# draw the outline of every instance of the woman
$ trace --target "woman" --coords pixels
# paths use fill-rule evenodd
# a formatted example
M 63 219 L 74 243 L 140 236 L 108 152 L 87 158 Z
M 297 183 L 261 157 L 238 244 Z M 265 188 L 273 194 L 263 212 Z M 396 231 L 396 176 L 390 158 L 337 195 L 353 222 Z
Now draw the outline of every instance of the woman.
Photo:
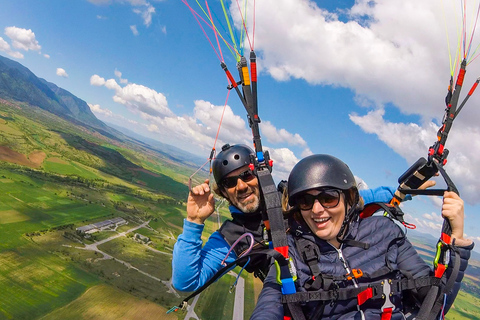
M 305 301 L 298 301 L 289 305 L 290 309 L 300 310 L 307 319 L 405 319 L 410 314 L 418 311 L 418 306 L 430 288 L 424 284 L 433 278 L 431 268 L 421 258 L 407 239 L 401 228 L 390 219 L 381 215 L 360 219 L 360 199 L 354 177 L 347 165 L 337 158 L 327 155 L 312 155 L 300 161 L 293 169 L 288 180 L 288 203 L 292 207 L 289 234 L 289 253 L 295 264 L 297 292 L 313 294 L 303 295 Z M 445 192 L 442 215 L 449 220 L 452 228 L 452 238 L 460 258 L 460 271 L 441 311 L 446 312 L 457 294 L 474 242 L 463 238 L 463 225 L 464 221 L 463 202 L 454 192 Z M 272 264 L 251 319 L 283 319 L 288 313 L 283 307 L 281 288 L 276 279 L 276 269 Z M 447 280 L 453 268 L 447 268 Z M 455 265 L 453 260 L 449 265 Z

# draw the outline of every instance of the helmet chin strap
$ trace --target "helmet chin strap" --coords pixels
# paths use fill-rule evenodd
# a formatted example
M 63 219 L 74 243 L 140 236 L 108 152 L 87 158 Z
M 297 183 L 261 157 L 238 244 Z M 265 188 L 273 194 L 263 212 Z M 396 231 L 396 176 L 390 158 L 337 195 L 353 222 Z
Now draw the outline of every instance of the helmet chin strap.
M 355 220 L 359 215 L 358 205 L 359 201 L 359 196 L 358 192 L 356 192 L 354 204 L 348 210 L 348 206 L 345 200 L 345 209 L 346 215 L 339 232 L 337 236 L 337 241 L 342 244 L 342 243 L 346 243 L 351 246 L 362 248 L 365 250 L 371 246 L 367 243 L 361 242 L 351 239 L 343 239 L 348 233 L 349 226 L 351 222 Z
M 346 200 L 344 201 L 345 213 L 345 217 L 339 232 L 337 235 L 337 241 L 341 243 L 344 241 L 344 238 L 348 232 L 348 229 L 350 222 L 354 220 L 357 212 L 357 206 L 359 202 L 359 196 L 358 192 L 355 192 L 355 199 L 353 205 L 349 208 L 348 209 L 348 204 Z M 341 192 L 343 193 L 345 198 L 346 198 L 346 195 L 344 191 Z M 350 189 L 346 191 L 350 192 Z

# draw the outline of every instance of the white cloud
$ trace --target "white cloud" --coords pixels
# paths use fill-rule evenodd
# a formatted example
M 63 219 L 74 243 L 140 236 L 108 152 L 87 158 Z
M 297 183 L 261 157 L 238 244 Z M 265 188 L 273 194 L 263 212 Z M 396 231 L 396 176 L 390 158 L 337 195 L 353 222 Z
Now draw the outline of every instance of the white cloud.
M 282 180 L 287 180 L 289 174 L 291 170 L 294 166 L 299 160 L 291 150 L 287 148 L 279 148 L 275 149 L 273 148 L 265 147 L 264 149 L 269 151 L 270 157 L 273 161 L 273 167 L 272 174 L 276 182 L 280 182 Z
M 271 143 L 286 143 L 290 145 L 293 145 L 305 147 L 306 143 L 304 139 L 298 134 L 293 134 L 284 129 L 278 129 L 269 121 L 262 121 L 259 126 L 263 136 Z
M 96 86 L 103 86 L 105 83 L 105 79 L 95 74 L 96 75 L 91 76 L 90 80 L 90 84 Z
M 283 81 L 294 78 L 303 79 L 309 83 L 350 88 L 355 94 L 358 105 L 374 110 L 365 115 L 350 115 L 351 120 L 367 132 L 374 134 L 410 163 L 427 154 L 427 149 L 435 140 L 439 122 L 444 113 L 444 100 L 450 74 L 449 56 L 454 57 L 462 22 L 462 10 L 457 2 L 429 0 L 422 1 L 358 0 L 340 21 L 337 14 L 318 8 L 315 2 L 307 0 L 264 0 L 256 4 L 256 16 L 269 16 L 268 21 L 257 19 L 255 34 L 256 49 L 262 70 L 278 80 Z M 479 173 L 480 133 L 477 128 L 480 121 L 480 113 L 473 107 L 480 104 L 480 94 L 475 92 L 455 122 L 446 146 L 450 151 L 449 162 L 446 168 L 460 189 L 467 202 L 477 204 L 480 200 L 475 195 L 480 189 L 480 182 L 474 179 Z M 395 106 L 404 114 L 415 114 L 421 117 L 420 123 L 397 123 L 384 120 L 386 116 L 382 108 L 387 104 Z M 461 102 L 480 72 L 480 64 L 477 60 L 468 65 Z M 477 11 L 476 4 L 471 2 L 466 4 L 466 32 L 471 32 Z M 235 4 L 231 5 L 237 28 L 242 22 Z M 478 31 L 473 40 L 472 53 L 479 41 Z
M 116 92 L 113 97 L 114 101 L 125 106 L 131 112 L 138 115 L 144 120 L 145 124 L 137 124 L 155 136 L 162 141 L 178 145 L 186 150 L 205 153 L 210 151 L 214 145 L 218 151 L 224 143 L 236 144 L 240 143 L 251 145 L 252 136 L 243 116 L 235 115 L 229 105 L 218 106 L 203 100 L 194 100 L 193 116 L 183 115 L 176 115 L 169 109 L 165 95 L 145 86 L 131 83 L 122 87 L 113 79 L 106 79 L 94 74 L 90 79 L 91 86 L 103 86 Z M 274 175 L 276 179 L 286 179 L 290 170 L 298 160 L 292 151 L 286 148 L 264 148 L 269 150 L 275 166 Z M 285 130 L 278 130 L 270 125 L 272 132 L 281 133 L 283 139 L 294 136 L 296 143 L 309 150 L 301 136 L 288 134 Z M 115 117 L 109 110 L 101 109 L 99 105 L 90 105 L 93 112 L 104 117 Z M 116 77 L 122 80 L 122 74 L 119 70 L 115 70 Z
M 133 7 L 133 12 L 141 16 L 143 20 L 144 25 L 148 27 L 152 24 L 152 17 L 156 11 L 154 7 L 148 1 L 144 0 L 87 0 L 96 5 L 109 5 L 115 2 L 122 4 L 126 3 Z M 134 35 L 138 35 L 138 30 L 137 32 L 136 26 L 130 26 L 130 27 Z M 97 15 L 98 20 L 104 18 Z
M 150 4 L 147 2 L 144 4 L 140 4 L 143 8 L 139 8 L 133 9 L 133 11 L 141 16 L 144 22 L 144 25 L 148 27 L 151 25 L 152 21 L 152 16 L 155 12 L 155 8 Z M 133 4 L 131 5 L 137 5 L 135 4 L 131 3 Z M 144 1 L 140 1 L 138 2 L 142 2 Z M 133 2 L 135 1 L 130 1 Z
M 433 212 L 431 213 L 424 213 L 422 217 L 429 221 L 436 223 L 442 224 L 444 219 L 442 217 L 440 214 Z
M 1 36 L 0 39 L 0 51 L 6 52 L 9 55 L 15 58 L 22 59 L 24 58 L 24 55 L 21 53 L 17 51 L 12 51 L 10 46 Z
M 106 109 L 102 109 L 100 105 L 96 104 L 91 104 L 89 103 L 88 105 L 93 113 L 97 115 L 102 115 L 108 117 L 113 117 L 114 115 L 111 110 Z
M 24 29 L 13 26 L 5 28 L 5 33 L 12 41 L 12 46 L 17 49 L 28 51 L 30 50 L 35 51 L 40 51 L 41 47 L 35 37 L 34 31 L 33 33 L 31 29 Z
M 142 113 L 156 117 L 172 116 L 173 112 L 169 109 L 166 97 L 161 93 L 159 93 L 154 90 L 144 86 L 132 83 L 122 87 L 113 79 L 109 79 L 105 81 L 105 79 L 97 75 L 93 75 L 90 80 L 91 85 L 99 86 L 103 85 L 109 89 L 115 91 L 115 95 L 113 96 L 113 100 L 118 103 L 125 105 L 129 110 L 135 113 Z
M 56 73 L 56 75 L 66 78 L 68 78 L 68 75 L 66 71 L 62 68 L 57 68 Z
M 121 84 L 127 84 L 128 82 L 128 80 L 122 78 L 122 74 L 119 70 L 115 69 L 114 73 L 115 75 L 119 80 Z
M 0 39 L 0 51 L 4 51 L 5 52 L 10 50 L 10 46 L 1 36 Z
M 359 126 L 366 132 L 375 134 L 392 149 L 412 164 L 420 157 L 427 157 L 427 150 L 436 140 L 436 134 L 439 127 L 431 122 L 424 124 L 422 127 L 416 124 L 410 123 L 395 123 L 389 122 L 384 119 L 384 111 L 381 109 L 370 112 L 365 116 L 350 115 L 350 119 Z M 480 173 L 480 167 L 477 165 L 480 160 L 480 130 L 476 127 L 464 126 L 462 127 L 454 127 L 450 133 L 446 146 L 450 151 L 445 168 L 448 174 L 457 185 L 465 201 L 471 204 L 478 203 L 478 194 L 480 191 L 480 183 L 476 178 Z
M 46 59 L 50 59 L 50 55 L 46 54 L 44 54 L 44 56 Z
M 137 29 L 136 25 L 131 25 L 130 28 L 133 34 L 133 35 L 138 36 L 139 34 L 139 33 Z

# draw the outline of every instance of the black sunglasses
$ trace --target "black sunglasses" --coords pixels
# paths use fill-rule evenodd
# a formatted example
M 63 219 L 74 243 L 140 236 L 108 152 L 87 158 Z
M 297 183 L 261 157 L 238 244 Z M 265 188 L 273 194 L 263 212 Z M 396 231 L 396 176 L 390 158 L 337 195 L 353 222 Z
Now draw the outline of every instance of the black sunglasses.
M 225 188 L 232 188 L 236 186 L 238 181 L 238 179 L 240 179 L 245 182 L 249 182 L 255 178 L 255 176 L 251 170 L 247 170 L 247 171 L 241 173 L 241 174 L 234 176 L 227 177 L 222 180 L 221 183 Z
M 331 208 L 335 207 L 339 204 L 341 191 L 336 189 L 330 189 L 328 190 L 321 190 L 321 192 L 315 196 L 310 194 L 306 193 L 299 195 L 296 199 L 296 203 L 301 210 L 311 210 L 316 200 L 318 200 L 321 205 L 325 208 Z

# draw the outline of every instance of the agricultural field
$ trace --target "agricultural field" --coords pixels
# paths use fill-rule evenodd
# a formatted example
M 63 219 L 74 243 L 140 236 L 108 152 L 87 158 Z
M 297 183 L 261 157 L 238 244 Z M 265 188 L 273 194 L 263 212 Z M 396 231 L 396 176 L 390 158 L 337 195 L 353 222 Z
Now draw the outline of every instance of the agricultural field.
M 136 320 L 155 319 L 176 320 L 177 316 L 173 314 L 166 314 L 166 309 L 150 301 L 132 296 L 117 288 L 107 285 L 101 284 L 90 288 L 81 296 L 64 307 L 60 308 L 45 316 L 39 319 L 43 320 L 72 319 L 110 320 Z
M 189 175 L 197 169 L 190 164 L 178 164 L 173 157 L 139 146 L 95 134 L 41 110 L 18 105 L 14 107 L 0 103 L 0 233 L 0 320 L 71 319 L 185 319 L 186 313 L 181 311 L 167 315 L 165 311 L 179 304 L 188 294 L 174 291 L 171 285 L 171 256 L 174 244 L 182 230 Z M 236 278 L 227 274 L 201 294 L 194 311 L 202 319 L 230 319 L 233 311 L 234 293 L 228 293 Z M 464 282 L 465 291 L 460 294 L 446 319 L 470 319 L 479 317 L 480 309 L 477 297 L 480 274 L 480 262 L 474 262 Z M 249 319 L 262 284 L 250 274 L 243 272 L 242 277 L 245 281 L 245 319 Z M 127 224 L 95 233 L 88 237 L 78 236 L 75 228 L 117 217 L 124 218 Z M 204 242 L 230 215 L 225 201 L 217 201 L 217 212 L 206 221 L 203 237 Z M 426 261 L 431 261 L 432 255 L 431 247 L 421 242 L 416 243 Z M 193 181 L 202 182 L 207 175 L 200 173 Z M 148 242 L 137 240 L 135 233 L 149 238 Z

